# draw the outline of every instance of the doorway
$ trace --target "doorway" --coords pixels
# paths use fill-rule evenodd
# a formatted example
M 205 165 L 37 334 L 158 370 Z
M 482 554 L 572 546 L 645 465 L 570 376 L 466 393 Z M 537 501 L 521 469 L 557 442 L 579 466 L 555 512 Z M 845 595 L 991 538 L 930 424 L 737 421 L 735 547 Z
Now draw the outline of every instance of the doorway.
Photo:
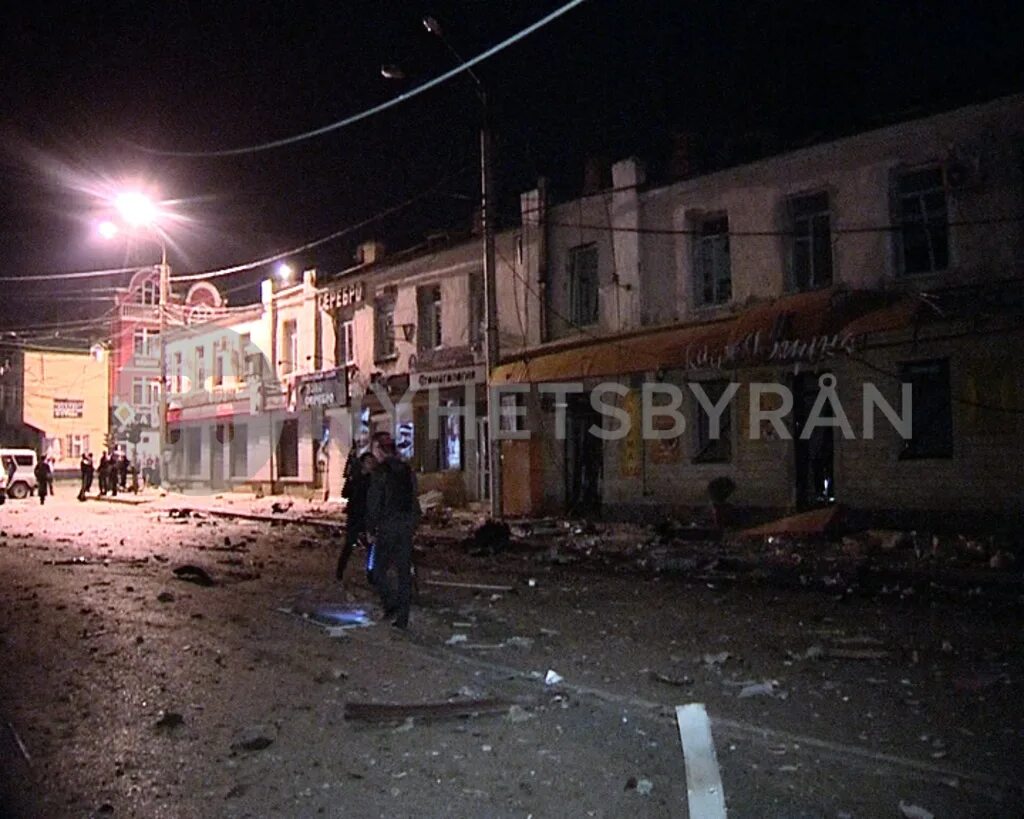
M 807 440 L 801 437 L 819 390 L 819 378 L 826 373 L 799 373 L 793 380 L 794 406 L 793 410 L 794 426 L 795 485 L 796 505 L 800 510 L 834 503 L 836 499 L 834 464 L 834 428 L 817 425 Z M 827 403 L 822 410 L 820 418 L 834 417 Z
M 487 415 L 478 415 L 476 420 L 477 426 L 476 433 L 477 491 L 477 499 L 482 501 L 490 499 L 490 455 L 488 431 L 489 427 Z
M 218 423 L 213 430 L 210 463 L 210 484 L 212 489 L 216 490 L 224 487 L 225 456 L 224 449 L 229 436 L 228 425 Z
M 601 488 L 603 473 L 603 441 L 590 432 L 590 426 L 602 427 L 602 416 L 593 408 L 587 395 L 569 395 L 568 400 L 565 454 L 567 511 L 570 515 L 585 516 L 599 512 L 601 505 Z

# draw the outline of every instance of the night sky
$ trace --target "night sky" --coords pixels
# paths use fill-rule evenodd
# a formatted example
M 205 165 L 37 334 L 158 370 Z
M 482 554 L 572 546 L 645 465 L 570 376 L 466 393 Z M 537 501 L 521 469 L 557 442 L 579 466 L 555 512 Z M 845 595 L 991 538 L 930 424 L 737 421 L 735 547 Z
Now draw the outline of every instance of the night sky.
M 294 147 L 230 158 L 187 159 L 148 153 L 135 146 L 182 151 L 219 150 L 270 140 L 324 125 L 372 106 L 452 67 L 453 56 L 420 24 L 423 15 L 434 15 L 463 57 L 469 58 L 562 5 L 557 0 L 349 1 L 301 3 L 229 2 L 26 4 L 7 19 L 3 34 L 2 206 L 0 276 L 75 271 L 157 261 L 147 244 L 102 243 L 94 236 L 95 192 L 121 178 L 150 178 L 190 221 L 175 233 L 171 261 L 175 272 L 196 272 L 244 262 L 312 240 L 412 198 L 414 205 L 295 261 L 333 272 L 349 265 L 356 241 L 382 237 L 393 248 L 414 244 L 427 233 L 468 228 L 476 188 L 479 109 L 471 82 L 464 76 L 370 120 Z M 737 161 L 907 117 L 1021 90 L 1024 67 L 1020 3 L 886 2 L 684 2 L 592 0 L 477 68 L 492 101 L 503 211 L 514 215 L 518 193 L 544 173 L 562 198 L 579 189 L 585 156 L 643 155 L 656 175 L 674 132 L 692 133 L 707 167 Z M 96 308 L 114 280 L 17 288 L 0 283 L 0 326 L 22 326 L 27 320 L 60 321 Z M 225 280 L 235 304 L 254 298 L 265 268 Z M 409 79 L 395 82 L 379 75 L 382 63 L 400 64 Z

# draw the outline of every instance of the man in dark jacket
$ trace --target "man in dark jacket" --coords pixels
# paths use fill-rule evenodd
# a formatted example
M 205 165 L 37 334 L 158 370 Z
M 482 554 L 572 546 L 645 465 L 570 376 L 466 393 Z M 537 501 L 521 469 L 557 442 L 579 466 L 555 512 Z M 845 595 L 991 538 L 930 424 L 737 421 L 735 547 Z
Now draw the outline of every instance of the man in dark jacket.
M 91 453 L 83 453 L 80 464 L 81 480 L 81 486 L 78 498 L 81 502 L 85 500 L 87 494 L 90 490 L 93 478 L 93 469 Z
M 110 460 L 107 452 L 103 451 L 98 466 L 99 495 L 105 496 L 109 490 L 110 468 Z
M 372 474 L 377 461 L 369 451 L 353 461 L 350 473 L 346 475 L 341 495 L 347 499 L 346 512 L 346 540 L 337 565 L 336 574 L 337 580 L 343 580 L 347 564 L 357 543 L 364 538 L 366 531 L 367 497 Z
M 37 463 L 34 470 L 37 486 L 37 491 L 40 498 L 40 504 L 44 506 L 46 497 L 50 490 L 52 478 L 52 471 L 47 459 L 40 458 Z
M 373 576 L 374 585 L 380 595 L 386 616 L 394 616 L 393 626 L 404 629 L 408 627 L 412 585 L 412 563 L 413 535 L 420 518 L 420 512 L 415 474 L 409 465 L 398 456 L 394 441 L 390 433 L 382 432 L 374 435 L 371 450 L 378 463 L 372 474 L 367 499 L 367 530 L 376 537 Z M 388 570 L 393 563 L 398 576 L 397 591 L 393 591 L 388 579 Z

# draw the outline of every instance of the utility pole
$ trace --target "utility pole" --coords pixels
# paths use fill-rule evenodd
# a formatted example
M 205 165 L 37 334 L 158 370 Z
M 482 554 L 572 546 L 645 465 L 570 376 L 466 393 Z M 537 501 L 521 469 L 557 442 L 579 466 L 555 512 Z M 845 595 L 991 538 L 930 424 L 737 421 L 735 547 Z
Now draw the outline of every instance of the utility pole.
M 166 348 L 167 318 L 167 310 L 170 299 L 170 267 L 167 262 L 166 244 L 161 240 L 161 262 L 159 266 L 159 347 L 160 385 L 158 399 L 159 425 L 160 479 L 161 485 L 165 485 L 169 477 L 167 414 L 168 373 Z
M 486 403 L 488 416 L 487 431 L 487 443 L 491 518 L 500 519 L 503 514 L 502 481 L 500 443 L 497 436 L 500 419 L 500 405 L 493 408 L 492 374 L 499 361 L 499 337 L 495 261 L 495 231 L 496 215 L 494 205 L 493 164 L 493 148 L 487 95 L 481 84 L 477 82 L 482 111 L 482 123 L 480 135 L 481 175 L 481 216 L 483 239 L 483 264 L 485 307 L 485 337 Z

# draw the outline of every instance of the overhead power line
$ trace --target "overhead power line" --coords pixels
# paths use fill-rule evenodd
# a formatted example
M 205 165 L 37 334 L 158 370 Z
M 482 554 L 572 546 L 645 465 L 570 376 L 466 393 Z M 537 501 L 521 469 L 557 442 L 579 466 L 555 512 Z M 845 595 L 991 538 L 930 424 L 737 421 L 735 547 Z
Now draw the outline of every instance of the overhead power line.
M 502 51 L 582 4 L 586 0 L 571 0 L 569 2 L 532 24 L 464 63 L 422 84 L 387 101 L 335 122 L 310 131 L 279 139 L 237 148 L 207 151 L 177 151 L 161 150 L 144 146 L 134 146 L 149 153 L 167 156 L 199 158 L 235 156 L 283 147 L 311 139 L 343 128 L 387 110 L 438 86 L 462 73 L 469 72 L 477 65 Z
M 465 167 L 448 175 L 429 188 L 391 207 L 377 213 L 357 223 L 345 227 L 299 246 L 250 262 L 200 273 L 171 276 L 172 282 L 183 282 L 214 279 L 268 265 L 299 254 L 341 238 L 402 210 L 433 193 L 453 179 L 466 172 L 469 168 Z
M 36 274 L 24 276 L 0 276 L 0 282 L 20 282 L 43 281 L 78 279 L 95 278 L 136 272 L 152 265 L 139 265 L 139 266 L 76 272 L 62 272 L 47 274 Z

